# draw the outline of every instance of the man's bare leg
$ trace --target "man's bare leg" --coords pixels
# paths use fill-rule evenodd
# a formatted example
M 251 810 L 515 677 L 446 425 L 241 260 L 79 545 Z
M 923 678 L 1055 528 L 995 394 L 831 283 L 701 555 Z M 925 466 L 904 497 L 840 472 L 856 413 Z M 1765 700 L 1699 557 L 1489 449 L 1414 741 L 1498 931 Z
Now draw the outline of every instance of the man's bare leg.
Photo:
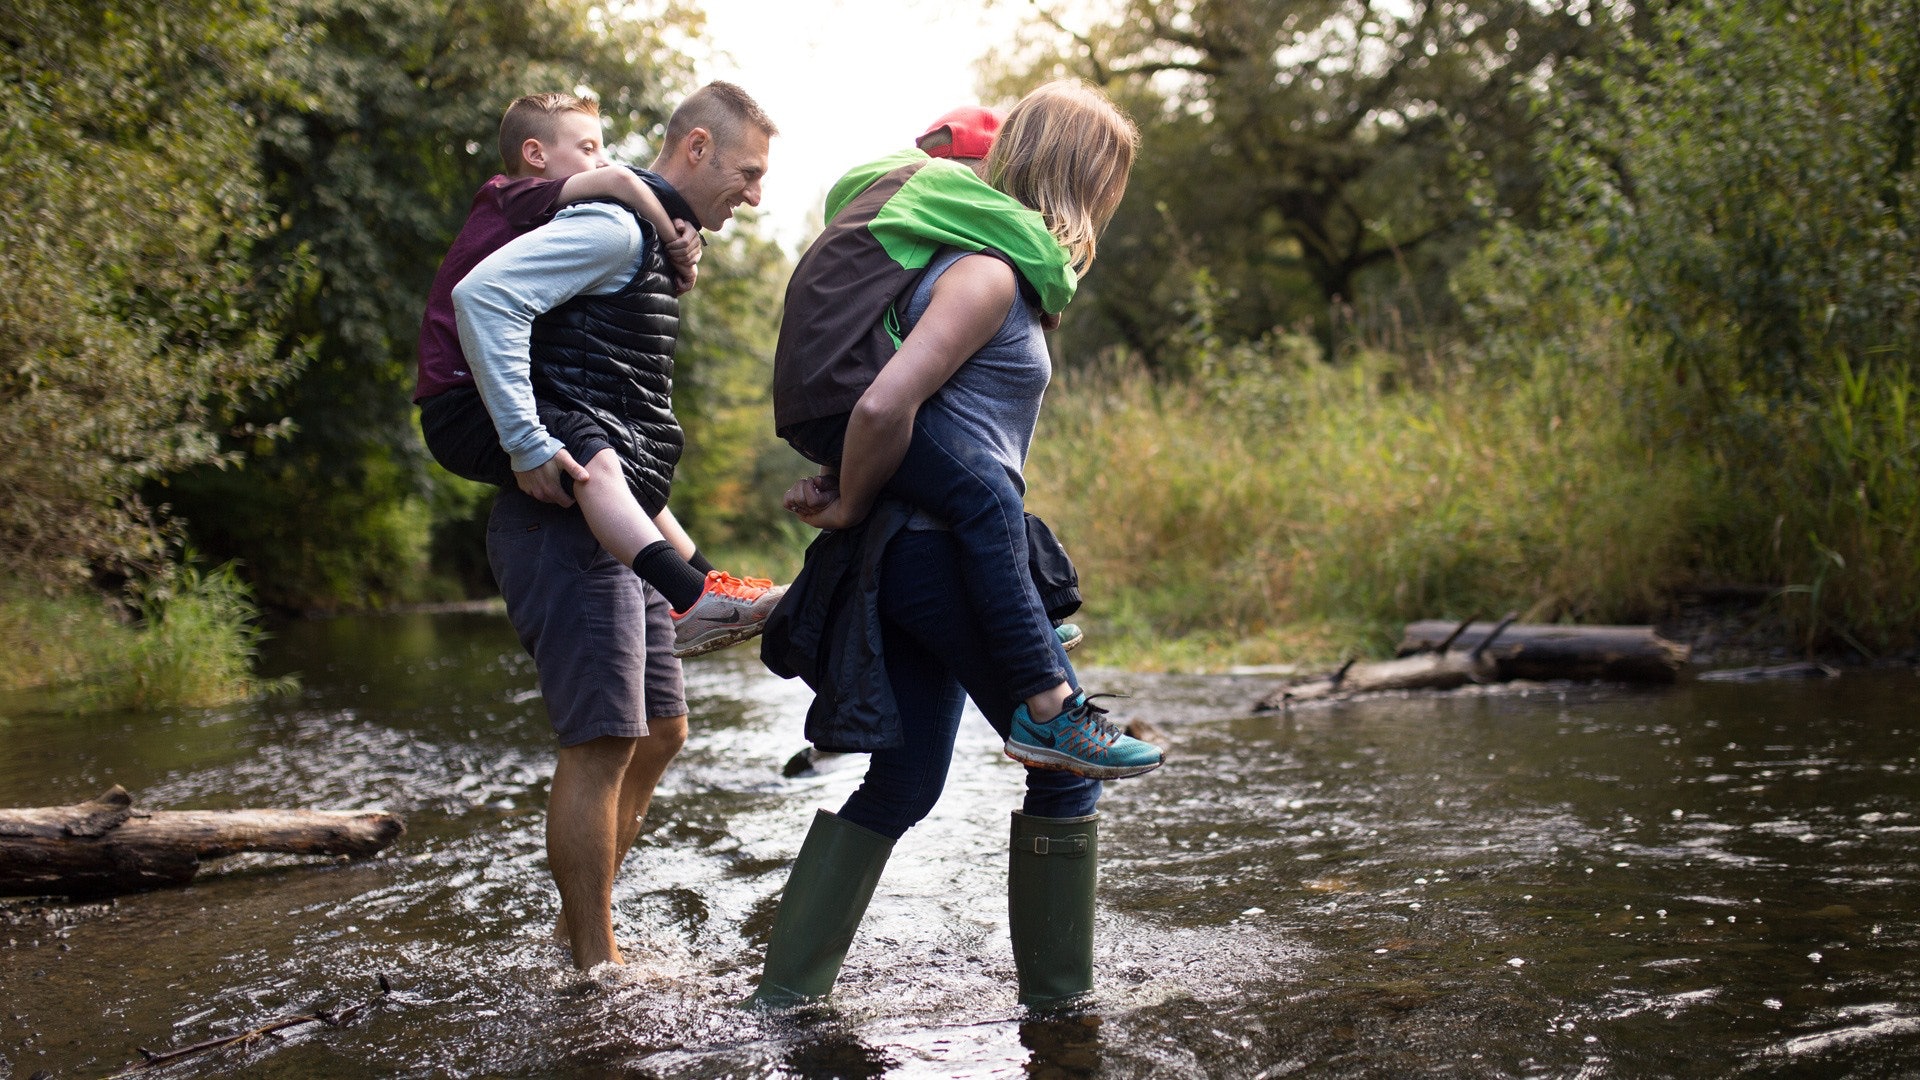
M 611 891 L 623 828 L 620 818 L 621 793 L 638 741 L 632 738 L 604 737 L 561 749 L 551 788 L 546 836 L 550 870 L 560 893 L 568 943 L 576 966 L 585 969 L 604 962 L 625 962 L 614 941 L 611 920 Z
M 620 787 L 618 810 L 618 844 L 614 862 L 616 873 L 639 835 L 654 792 L 665 771 L 686 741 L 688 729 L 688 716 L 682 714 L 675 717 L 649 719 L 649 735 L 633 741 L 636 745 Z M 570 945 L 567 915 L 564 907 L 554 930 L 557 942 Z
M 675 717 L 649 719 L 649 736 L 639 739 L 621 786 L 620 795 L 620 841 L 616 858 L 616 867 L 623 862 L 640 832 L 654 792 L 666 769 L 686 742 L 689 718 L 683 714 Z

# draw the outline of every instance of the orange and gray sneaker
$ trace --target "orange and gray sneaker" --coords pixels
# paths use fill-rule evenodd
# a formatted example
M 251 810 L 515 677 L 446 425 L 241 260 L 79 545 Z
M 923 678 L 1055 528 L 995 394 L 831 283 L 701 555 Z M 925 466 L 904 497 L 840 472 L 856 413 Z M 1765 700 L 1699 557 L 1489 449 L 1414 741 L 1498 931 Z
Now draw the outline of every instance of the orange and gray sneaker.
M 680 658 L 702 655 L 751 639 L 762 632 L 767 618 L 778 605 L 787 588 L 761 578 L 737 578 L 723 571 L 715 570 L 708 573 L 701 597 L 684 612 L 674 614 L 675 638 L 673 655 Z

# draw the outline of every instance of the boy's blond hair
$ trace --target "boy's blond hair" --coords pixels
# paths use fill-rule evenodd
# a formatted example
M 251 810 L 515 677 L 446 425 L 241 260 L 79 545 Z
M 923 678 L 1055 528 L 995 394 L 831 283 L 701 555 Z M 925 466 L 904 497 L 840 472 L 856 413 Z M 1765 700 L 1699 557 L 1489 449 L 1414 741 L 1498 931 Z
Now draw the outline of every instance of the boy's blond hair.
M 528 138 L 550 143 L 554 137 L 558 118 L 567 113 L 578 113 L 595 117 L 599 116 L 597 101 L 555 92 L 523 96 L 512 102 L 504 113 L 499 127 L 498 146 L 505 174 L 519 176 L 525 167 L 521 151 Z
M 1030 92 L 1010 110 L 985 162 L 988 183 L 1042 214 L 1050 233 L 1067 249 L 1077 274 L 1084 277 L 1095 256 L 1097 241 L 1123 197 L 1139 138 L 1135 125 L 1098 89 L 1076 79 L 1052 81 Z
M 778 129 L 756 101 L 740 87 L 732 83 L 716 80 L 701 87 L 690 94 L 670 116 L 664 138 L 664 146 L 669 150 L 675 148 L 694 128 L 705 128 L 718 146 L 730 147 L 743 129 L 751 125 L 771 137 L 779 135 Z

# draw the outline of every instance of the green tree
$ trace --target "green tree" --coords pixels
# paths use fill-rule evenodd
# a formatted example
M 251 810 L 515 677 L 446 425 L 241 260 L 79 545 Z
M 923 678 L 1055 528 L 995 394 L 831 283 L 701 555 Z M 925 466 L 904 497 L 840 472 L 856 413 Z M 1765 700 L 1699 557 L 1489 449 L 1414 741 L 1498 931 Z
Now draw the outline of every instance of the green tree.
M 293 373 L 299 352 L 276 353 L 267 326 L 299 260 L 285 255 L 254 262 L 273 232 L 252 156 L 257 104 L 281 99 L 264 61 L 284 41 L 265 0 L 214 0 L 188 5 L 152 0 L 5 0 L 0 3 L 0 169 L 9 190 L 0 208 L 0 493 L 0 561 L 15 578 L 72 585 L 92 570 L 123 574 L 160 570 L 166 558 L 169 524 L 139 496 L 144 480 L 197 464 L 229 460 L 216 437 L 237 410 Z
M 787 518 L 778 501 L 791 481 L 815 470 L 773 433 L 771 419 L 771 364 L 781 314 L 780 301 L 792 264 L 784 251 L 745 221 L 737 221 L 704 253 L 698 288 L 682 298 L 681 342 L 676 353 L 674 403 L 687 434 L 687 448 L 674 484 L 673 511 L 700 544 L 718 547 L 726 545 L 766 547 Z
M 1417 288 L 1405 301 L 1416 306 L 1444 303 L 1444 267 L 1466 252 L 1489 214 L 1531 215 L 1540 177 L 1529 155 L 1539 88 L 1565 59 L 1604 49 L 1617 31 L 1616 4 L 1544 5 L 1525 0 L 1429 0 L 1386 6 L 1363 0 L 1117 0 L 1105 11 L 1064 4 L 1040 6 L 1030 49 L 1000 86 L 1010 92 L 1051 74 L 1074 74 L 1109 88 L 1142 126 L 1143 146 L 1128 198 L 1102 245 L 1105 255 L 1087 287 L 1100 319 L 1077 315 L 1068 325 L 1084 342 L 1124 342 L 1156 364 L 1183 358 L 1179 343 L 1198 321 L 1228 340 L 1253 340 L 1275 327 L 1325 319 L 1330 305 L 1361 305 L 1409 278 Z
M 1694 538 L 1700 577 L 1774 585 L 1780 612 L 1811 648 L 1847 643 L 1867 653 L 1920 640 L 1920 373 L 1920 257 L 1914 238 L 1920 187 L 1914 146 L 1920 123 L 1920 5 L 1911 0 L 1863 0 L 1837 5 L 1798 0 L 1718 0 L 1680 6 L 1653 16 L 1614 62 L 1596 69 L 1604 95 L 1558 102 L 1547 147 L 1557 178 L 1546 229 L 1501 232 L 1478 273 L 1460 283 L 1477 325 L 1487 330 L 1475 354 L 1522 374 L 1556 352 L 1566 365 L 1638 363 L 1636 353 L 1664 364 L 1665 386 L 1621 405 L 1642 424 L 1650 454 L 1704 453 L 1720 484 Z M 1608 350 L 1570 349 L 1592 316 L 1621 312 L 1633 336 Z
M 1664 15 L 1609 74 L 1603 106 L 1570 111 L 1559 126 L 1570 217 L 1595 231 L 1597 254 L 1618 269 L 1608 280 L 1688 377 L 1706 379 L 1721 394 L 1804 395 L 1834 378 L 1836 358 L 1915 370 L 1920 319 L 1916 131 L 1920 123 L 1920 4 L 1910 0 L 1868 0 L 1838 5 L 1789 0 L 1736 0 L 1681 6 Z
M 655 131 L 690 80 L 686 63 L 667 45 L 671 35 L 697 33 L 699 18 L 678 4 L 612 9 L 583 0 L 486 0 L 448 4 L 427 0 L 301 0 L 283 9 L 290 26 L 312 39 L 312 48 L 287 56 L 280 74 L 304 89 L 303 101 L 271 110 L 259 134 L 259 161 L 285 229 L 258 258 L 265 267 L 307 251 L 317 272 L 290 316 L 277 327 L 282 351 L 309 349 L 313 362 L 257 418 L 290 418 L 295 430 L 289 439 L 251 444 L 244 469 L 197 472 L 176 484 L 203 547 L 216 554 L 243 557 L 263 599 L 291 606 L 363 606 L 415 595 L 424 579 L 431 528 L 437 515 L 458 515 L 472 499 L 433 489 L 460 483 L 430 469 L 410 407 L 416 339 L 427 287 L 479 184 L 500 169 L 494 144 L 499 113 L 518 94 L 552 89 L 583 90 L 598 98 L 611 141 Z

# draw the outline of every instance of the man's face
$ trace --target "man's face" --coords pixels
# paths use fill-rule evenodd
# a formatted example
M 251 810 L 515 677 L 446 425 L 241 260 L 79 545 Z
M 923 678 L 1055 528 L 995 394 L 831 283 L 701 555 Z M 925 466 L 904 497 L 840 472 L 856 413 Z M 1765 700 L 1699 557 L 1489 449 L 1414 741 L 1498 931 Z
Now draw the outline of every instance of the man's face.
M 719 230 L 741 203 L 757 207 L 761 198 L 761 181 L 767 171 L 770 139 L 766 132 L 748 124 L 733 139 L 731 145 L 721 146 L 709 138 L 698 142 L 701 131 L 697 129 L 692 149 L 700 155 L 687 184 L 676 185 L 700 219 L 701 225 L 707 230 Z
M 610 164 L 602 140 L 602 123 L 599 117 L 576 112 L 565 112 L 556 119 L 552 141 L 539 144 L 545 155 L 545 166 L 540 175 L 550 179 L 561 179 Z

